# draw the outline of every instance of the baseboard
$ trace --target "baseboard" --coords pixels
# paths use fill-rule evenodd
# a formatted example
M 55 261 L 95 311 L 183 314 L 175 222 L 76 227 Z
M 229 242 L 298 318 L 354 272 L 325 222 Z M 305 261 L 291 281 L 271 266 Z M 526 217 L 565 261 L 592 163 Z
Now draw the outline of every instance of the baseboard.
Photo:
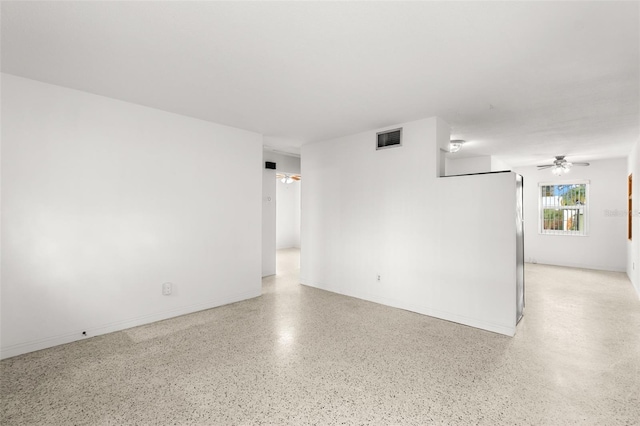
M 257 297 L 261 295 L 261 290 L 243 293 L 222 299 L 217 299 L 206 302 L 190 305 L 166 311 L 159 312 L 112 323 L 102 325 L 92 328 L 75 331 L 59 335 L 13 345 L 0 349 L 0 359 L 8 358 L 52 347 L 77 341 L 96 336 L 124 330 L 130 328 L 155 322 L 225 305 Z M 87 337 L 82 337 L 82 331 L 87 331 Z

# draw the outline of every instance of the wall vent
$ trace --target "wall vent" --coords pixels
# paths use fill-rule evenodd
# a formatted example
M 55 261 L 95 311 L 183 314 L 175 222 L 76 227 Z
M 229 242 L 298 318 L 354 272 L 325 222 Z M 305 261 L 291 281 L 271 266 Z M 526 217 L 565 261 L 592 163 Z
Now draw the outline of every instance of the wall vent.
M 399 129 L 395 129 L 377 133 L 377 142 L 376 149 L 378 150 L 387 148 L 398 147 L 402 145 L 402 128 L 397 128 Z

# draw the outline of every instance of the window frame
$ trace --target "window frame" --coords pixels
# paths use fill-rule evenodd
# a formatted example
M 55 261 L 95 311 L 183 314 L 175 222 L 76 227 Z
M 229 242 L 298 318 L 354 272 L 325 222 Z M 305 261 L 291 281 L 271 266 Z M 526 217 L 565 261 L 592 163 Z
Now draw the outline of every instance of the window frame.
M 539 182 L 537 195 L 538 201 L 538 234 L 546 236 L 558 236 L 581 237 L 588 237 L 590 230 L 590 206 L 591 202 L 590 195 L 590 180 L 566 180 L 568 181 L 554 182 Z M 544 230 L 544 210 L 542 200 L 542 187 L 547 186 L 559 186 L 562 185 L 585 185 L 585 196 L 586 202 L 584 205 L 584 231 L 564 231 Z

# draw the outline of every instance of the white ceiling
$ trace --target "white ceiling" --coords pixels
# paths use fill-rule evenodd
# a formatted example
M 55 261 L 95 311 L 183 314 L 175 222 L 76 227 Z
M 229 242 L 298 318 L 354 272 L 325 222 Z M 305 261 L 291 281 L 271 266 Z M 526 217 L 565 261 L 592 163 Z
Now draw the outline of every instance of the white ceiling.
M 294 152 L 303 144 L 436 115 L 452 124 L 452 138 L 470 141 L 457 156 L 495 154 L 512 166 L 548 163 L 555 155 L 567 155 L 572 162 L 627 155 L 640 133 L 639 2 L 178 2 L 2 2 L 2 71 L 21 76 L 262 133 L 268 146 Z

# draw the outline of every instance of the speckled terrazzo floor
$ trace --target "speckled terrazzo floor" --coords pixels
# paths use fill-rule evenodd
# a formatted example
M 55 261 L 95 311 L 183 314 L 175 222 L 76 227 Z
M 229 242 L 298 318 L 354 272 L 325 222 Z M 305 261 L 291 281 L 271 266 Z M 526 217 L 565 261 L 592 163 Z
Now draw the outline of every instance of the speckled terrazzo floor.
M 501 425 L 640 424 L 640 302 L 624 274 L 527 264 L 527 308 L 515 338 L 507 337 L 298 285 L 297 250 L 279 252 L 279 275 L 265 279 L 263 297 L 1 361 L 1 425 L 49 424 L 53 425 L 278 424 L 372 424 L 379 425 L 472 424 Z

